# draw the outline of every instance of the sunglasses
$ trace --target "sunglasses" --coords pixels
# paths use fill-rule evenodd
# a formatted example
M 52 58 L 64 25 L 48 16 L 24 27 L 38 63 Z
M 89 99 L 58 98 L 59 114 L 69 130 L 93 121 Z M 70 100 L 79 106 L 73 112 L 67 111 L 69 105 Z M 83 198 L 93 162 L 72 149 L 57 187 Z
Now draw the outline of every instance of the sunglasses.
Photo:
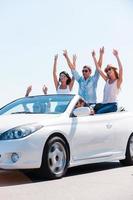
M 61 74 L 60 77 L 62 78 L 67 77 L 65 74 Z
M 82 70 L 83 73 L 86 73 L 90 70 Z
M 106 74 L 107 72 L 112 70 L 112 68 L 108 68 L 106 71 Z

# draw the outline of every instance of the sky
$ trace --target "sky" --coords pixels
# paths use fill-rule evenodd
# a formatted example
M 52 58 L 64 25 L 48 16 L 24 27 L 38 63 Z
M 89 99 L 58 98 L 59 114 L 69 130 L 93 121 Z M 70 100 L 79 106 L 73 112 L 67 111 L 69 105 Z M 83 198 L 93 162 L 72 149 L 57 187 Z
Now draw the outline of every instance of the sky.
M 1 93 L 0 98 L 0 107 L 9 102 L 25 95 L 26 88 L 31 84 L 33 88 L 31 95 L 42 94 L 42 88 L 45 83 L 48 87 L 48 93 L 55 93 L 55 89 L 52 76 L 53 62 L 54 55 L 58 53 L 59 54 L 58 65 L 57 69 L 58 73 L 65 70 L 71 73 L 62 54 L 63 50 L 67 48 L 69 55 L 76 54 L 77 56 L 77 71 L 81 73 L 83 65 L 91 65 L 94 73 L 95 68 L 91 54 L 92 50 L 95 49 L 97 57 L 98 57 L 100 47 L 105 46 L 105 52 L 102 69 L 104 69 L 108 63 L 118 66 L 116 60 L 112 53 L 113 48 L 117 49 L 124 69 L 124 78 L 119 97 L 119 105 L 124 107 L 128 110 L 133 110 L 132 106 L 133 96 L 133 81 L 132 77 L 133 71 L 133 0 L 113 0 L 109 1 L 105 0 L 55 0 L 0 0 L 0 71 L 0 89 Z M 98 102 L 102 101 L 104 84 L 105 84 L 104 80 L 100 77 L 98 84 L 97 92 Z M 79 84 L 75 83 L 72 93 L 77 93 Z

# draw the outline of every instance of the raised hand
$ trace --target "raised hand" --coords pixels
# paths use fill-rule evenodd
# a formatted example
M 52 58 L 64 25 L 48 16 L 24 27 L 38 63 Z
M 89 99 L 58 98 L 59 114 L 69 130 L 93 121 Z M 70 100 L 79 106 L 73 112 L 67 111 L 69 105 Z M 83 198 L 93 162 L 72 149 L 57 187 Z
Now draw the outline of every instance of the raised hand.
M 95 57 L 96 54 L 94 50 L 92 52 L 92 57 Z
M 56 54 L 54 58 L 54 59 L 56 62 L 58 58 L 58 54 Z
M 63 54 L 65 57 L 68 56 L 68 53 L 66 49 L 64 51 L 63 49 Z
M 104 45 L 101 49 L 100 47 L 100 54 L 104 54 Z
M 27 87 L 26 94 L 25 96 L 29 96 L 29 95 L 32 90 L 32 85 L 31 85 Z
M 44 86 L 42 88 L 44 94 L 46 95 L 48 90 L 47 86 L 44 84 Z
M 118 51 L 115 49 L 113 49 L 113 55 L 117 57 L 118 55 Z

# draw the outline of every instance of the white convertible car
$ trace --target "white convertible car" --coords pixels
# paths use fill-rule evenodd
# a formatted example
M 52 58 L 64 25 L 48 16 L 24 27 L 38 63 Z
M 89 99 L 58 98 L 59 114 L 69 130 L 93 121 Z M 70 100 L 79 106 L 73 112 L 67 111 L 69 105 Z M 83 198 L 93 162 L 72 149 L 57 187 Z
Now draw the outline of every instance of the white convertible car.
M 0 168 L 5 169 L 28 169 L 39 168 L 42 177 L 50 178 L 60 178 L 66 173 L 67 168 L 84 164 L 118 160 L 123 164 L 128 165 L 133 165 L 133 114 L 126 111 L 122 112 L 120 111 L 113 113 L 89 115 L 88 107 L 76 108 L 77 103 L 81 97 L 77 95 L 46 95 L 44 96 L 36 96 L 21 98 L 10 103 L 0 109 Z

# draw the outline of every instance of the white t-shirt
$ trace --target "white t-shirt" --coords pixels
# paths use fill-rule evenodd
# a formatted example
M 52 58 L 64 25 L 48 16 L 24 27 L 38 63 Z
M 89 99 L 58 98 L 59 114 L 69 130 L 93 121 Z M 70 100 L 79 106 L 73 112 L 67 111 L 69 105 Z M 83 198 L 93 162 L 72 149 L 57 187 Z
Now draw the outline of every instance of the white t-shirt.
M 117 98 L 119 91 L 118 87 L 117 86 L 117 80 L 113 81 L 115 82 L 109 83 L 109 80 L 107 80 L 104 88 L 104 92 L 103 103 L 110 103 L 117 102 Z
M 69 87 L 68 84 L 66 89 L 61 89 L 60 86 L 60 84 L 57 89 L 57 94 L 71 94 L 69 93 L 71 92 Z
M 69 93 L 71 92 L 69 87 L 68 84 L 66 89 L 61 89 L 60 86 L 61 85 L 59 85 L 56 92 L 58 93 L 56 94 L 71 94 Z M 67 104 L 67 102 L 58 102 L 57 106 L 63 106 Z

